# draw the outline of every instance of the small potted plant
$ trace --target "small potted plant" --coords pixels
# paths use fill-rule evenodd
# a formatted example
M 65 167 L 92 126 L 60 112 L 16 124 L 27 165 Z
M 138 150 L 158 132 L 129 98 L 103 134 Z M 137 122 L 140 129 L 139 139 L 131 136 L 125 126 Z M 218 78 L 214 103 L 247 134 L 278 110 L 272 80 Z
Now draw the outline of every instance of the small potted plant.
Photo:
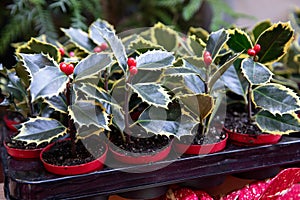
M 244 58 L 237 60 L 234 64 L 223 76 L 224 79 L 231 80 L 226 82 L 226 86 L 234 93 L 243 96 L 239 100 L 239 104 L 233 103 L 229 106 L 228 113 L 224 129 L 228 133 L 231 140 L 240 145 L 257 145 L 277 143 L 283 134 L 288 134 L 292 132 L 299 131 L 299 119 L 295 113 L 300 107 L 299 97 L 293 90 L 279 83 L 273 78 L 273 74 L 268 67 L 273 63 L 280 60 L 287 52 L 293 39 L 294 32 L 290 24 L 281 22 L 273 24 L 267 21 L 265 21 L 255 26 L 250 35 L 246 32 L 237 28 L 230 30 L 231 37 L 226 44 L 234 51 L 245 51 Z M 241 101 L 245 103 L 240 104 Z

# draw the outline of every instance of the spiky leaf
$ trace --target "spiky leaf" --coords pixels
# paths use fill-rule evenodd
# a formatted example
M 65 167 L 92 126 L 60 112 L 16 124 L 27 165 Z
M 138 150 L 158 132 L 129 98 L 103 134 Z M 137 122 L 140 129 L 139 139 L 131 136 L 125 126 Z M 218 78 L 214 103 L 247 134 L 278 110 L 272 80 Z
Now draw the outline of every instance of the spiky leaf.
M 270 20 L 267 20 L 260 22 L 254 26 L 253 30 L 252 28 L 252 32 L 254 39 L 255 42 L 257 39 L 261 34 L 262 33 L 267 29 L 272 26 L 272 24 Z
M 85 80 L 86 78 L 90 78 L 95 75 L 100 73 L 103 70 L 110 67 L 113 64 L 112 55 L 107 53 L 102 53 L 98 54 L 92 54 L 87 57 L 79 62 L 76 66 L 74 70 L 74 78 L 75 82 Z
M 97 30 L 100 35 L 106 40 L 113 52 L 115 57 L 117 60 L 119 65 L 124 72 L 126 71 L 127 67 L 127 57 L 124 45 L 123 46 L 122 42 L 115 33 L 115 32 L 112 26 L 107 22 L 102 20 L 98 20 L 94 23 L 93 27 L 94 25 L 95 30 Z
M 186 41 L 186 42 L 188 46 L 191 50 L 194 53 L 191 55 L 194 55 L 198 57 L 201 57 L 204 49 L 203 45 L 201 43 L 202 41 L 197 38 L 196 37 L 194 34 L 193 36 L 189 36 Z
M 193 113 L 198 117 L 201 122 L 211 113 L 214 107 L 214 99 L 210 95 L 204 94 L 199 94 L 195 95 L 185 95 L 180 97 L 180 99 L 182 102 L 182 106 L 187 107 L 188 110 Z
M 172 66 L 173 62 L 174 62 L 175 58 L 173 55 L 173 53 L 159 50 L 152 50 L 154 51 L 149 51 L 143 54 L 136 58 L 137 66 L 138 69 L 151 70 L 158 70 L 166 68 Z
M 260 111 L 256 116 L 256 120 L 257 124 L 262 131 L 267 133 L 274 134 L 280 134 L 280 135 L 284 134 L 288 134 L 294 132 L 299 132 L 300 130 L 300 121 L 296 114 L 272 115 L 270 112 L 266 111 Z
M 200 27 L 194 28 L 196 27 L 190 27 L 188 33 L 188 35 L 193 36 L 191 35 L 195 35 L 198 38 L 205 42 L 206 42 L 209 36 L 209 33 L 204 29 Z
M 89 37 L 88 34 L 80 29 L 71 28 L 67 29 L 62 28 L 61 30 L 65 33 L 76 46 L 87 53 L 92 52 L 96 46 L 93 42 Z
M 293 36 L 294 32 L 289 22 L 285 23 L 280 22 L 273 25 L 266 30 L 261 34 L 257 40 L 257 44 L 261 44 L 261 49 L 259 53 L 257 54 L 259 59 L 258 58 L 258 62 L 265 64 L 270 64 L 275 62 L 282 58 L 282 57 L 287 51 L 293 39 Z
M 135 39 L 136 40 L 131 41 L 128 47 L 131 49 L 132 49 L 136 50 L 140 52 L 144 52 L 145 50 L 154 49 L 163 49 L 163 47 L 150 41 L 143 38 L 139 36 Z
M 229 36 L 226 30 L 225 29 L 221 29 L 215 32 L 212 32 L 209 36 L 206 47 L 206 51 L 210 52 L 211 56 L 213 60 L 213 62 L 220 51 L 221 49 L 226 43 L 229 38 Z
M 190 75 L 186 75 L 182 78 L 184 78 L 184 82 L 187 88 L 192 91 L 192 92 L 196 94 L 200 94 L 205 93 L 205 84 L 202 79 L 198 76 L 194 74 Z
M 260 63 L 252 61 L 254 60 L 250 58 L 247 58 L 242 61 L 242 67 L 241 65 L 242 71 L 245 77 L 249 82 L 249 83 L 253 85 L 257 85 L 267 83 L 271 80 L 273 74 L 267 67 Z
M 68 110 L 71 117 L 74 121 L 75 124 L 79 127 L 84 126 L 88 126 L 92 125 L 96 126 L 100 128 L 103 128 L 107 130 L 110 130 L 108 126 L 109 124 L 109 120 L 108 115 L 102 105 L 102 104 L 92 101 L 78 100 L 80 101 L 75 101 L 75 103 L 70 106 Z
M 63 92 L 66 87 L 67 81 L 68 83 L 68 78 L 65 73 L 64 73 L 57 67 L 48 66 L 44 68 L 35 73 L 32 77 L 31 83 L 29 88 L 31 93 L 32 101 L 33 102 L 39 98 L 46 98 L 46 97 L 50 98 L 54 96 L 58 96 L 59 94 Z
M 10 72 L 9 74 L 8 72 L 8 77 L 9 81 L 7 85 L 6 86 L 5 90 L 9 92 L 12 96 L 20 101 L 22 101 L 27 94 L 26 90 L 24 86 L 21 81 L 21 79 L 17 76 L 15 72 Z
M 290 89 L 283 86 L 279 84 L 268 84 L 257 87 L 253 91 L 253 98 L 255 105 L 260 107 L 265 110 L 267 110 L 273 114 L 281 114 L 290 113 L 300 109 L 300 101 L 298 96 Z
M 168 104 L 170 101 L 169 95 L 168 95 L 166 90 L 160 85 L 155 83 L 137 83 L 139 84 L 130 85 L 130 86 L 138 95 L 142 100 L 150 105 L 157 107 L 167 108 Z
M 26 144 L 29 144 L 34 143 L 38 145 L 45 142 L 49 143 L 52 140 L 66 134 L 67 128 L 64 126 L 58 121 L 54 119 L 46 118 L 42 117 L 38 117 L 36 118 L 32 118 L 28 121 L 24 122 L 21 126 L 20 131 L 13 139 L 23 141 L 28 143 Z
M 66 99 L 65 95 L 57 95 L 59 96 L 54 96 L 50 98 L 46 98 L 45 97 L 44 102 L 49 105 L 49 107 L 54 109 L 56 111 L 63 113 L 67 113 L 68 105 L 67 107 Z
M 96 44 L 100 46 L 101 44 L 106 42 L 102 35 L 100 34 L 99 33 L 97 28 L 99 25 L 98 23 L 101 21 L 97 20 L 93 22 L 89 27 L 89 35 L 92 41 Z
M 161 23 L 157 23 L 151 30 L 151 35 L 152 41 L 161 46 L 165 48 L 164 49 L 171 52 L 173 50 L 177 47 L 178 43 L 178 36 L 176 32 L 170 28 L 166 26 Z
M 61 56 L 57 48 L 53 45 L 52 44 L 40 41 L 38 39 L 32 38 L 31 39 L 31 40 L 26 43 L 25 44 L 18 47 L 16 51 L 17 54 L 23 53 L 30 54 L 38 54 L 42 53 L 51 57 L 55 60 L 58 61 L 61 59 Z
M 230 30 L 230 38 L 227 43 L 227 44 L 231 50 L 232 49 L 235 52 L 241 52 L 250 48 L 252 48 L 252 43 L 250 38 L 248 34 L 242 30 L 235 28 L 237 29 Z

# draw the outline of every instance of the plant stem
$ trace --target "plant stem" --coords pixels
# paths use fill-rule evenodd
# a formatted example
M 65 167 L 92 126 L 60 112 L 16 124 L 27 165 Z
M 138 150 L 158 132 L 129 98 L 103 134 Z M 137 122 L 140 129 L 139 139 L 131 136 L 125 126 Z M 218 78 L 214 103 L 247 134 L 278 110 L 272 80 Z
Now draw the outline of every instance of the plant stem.
M 73 122 L 70 116 L 68 116 L 68 131 L 70 135 L 71 143 L 71 153 L 72 157 L 75 157 L 76 153 L 75 138 L 76 137 L 75 132 L 75 127 Z M 71 88 L 70 78 L 69 80 L 66 87 L 66 96 L 67 106 L 70 106 L 71 104 L 71 91 L 69 90 L 71 90 L 70 86 Z
M 252 91 L 251 84 L 249 84 L 248 89 L 247 95 L 248 101 L 248 118 L 250 122 L 252 119 L 252 106 L 251 101 L 252 103 L 251 98 L 251 93 Z
M 134 76 L 130 74 L 128 78 L 125 83 L 125 99 L 123 107 L 124 112 L 124 116 L 125 130 L 124 130 L 127 135 L 127 141 L 130 141 L 130 137 L 131 133 L 129 121 L 129 101 L 131 96 L 132 90 L 132 89 L 127 85 L 131 83 L 133 77 Z M 124 136 L 123 137 L 124 139 Z
M 108 90 L 108 70 L 106 69 L 104 73 L 104 88 L 107 93 Z

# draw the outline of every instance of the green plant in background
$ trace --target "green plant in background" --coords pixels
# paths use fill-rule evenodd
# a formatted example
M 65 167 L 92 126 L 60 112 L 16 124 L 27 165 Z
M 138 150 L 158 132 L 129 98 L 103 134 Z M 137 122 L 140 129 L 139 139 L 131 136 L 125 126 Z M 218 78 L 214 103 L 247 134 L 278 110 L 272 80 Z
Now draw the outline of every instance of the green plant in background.
M 280 61 L 289 49 L 294 36 L 294 32 L 290 24 L 281 22 L 272 24 L 270 21 L 264 21 L 253 28 L 252 32 L 247 32 L 240 29 L 236 28 L 230 30 L 230 38 L 227 43 L 228 47 L 235 52 L 245 51 L 242 59 L 237 60 L 234 64 L 223 76 L 226 86 L 233 92 L 242 96 L 248 108 L 248 116 L 250 124 L 256 124 L 262 132 L 274 134 L 288 134 L 292 132 L 299 131 L 299 119 L 295 113 L 300 109 L 300 103 L 299 98 L 293 90 L 279 83 L 274 77 L 268 66 L 271 67 L 273 63 Z M 256 107 L 256 111 L 252 108 L 252 104 Z

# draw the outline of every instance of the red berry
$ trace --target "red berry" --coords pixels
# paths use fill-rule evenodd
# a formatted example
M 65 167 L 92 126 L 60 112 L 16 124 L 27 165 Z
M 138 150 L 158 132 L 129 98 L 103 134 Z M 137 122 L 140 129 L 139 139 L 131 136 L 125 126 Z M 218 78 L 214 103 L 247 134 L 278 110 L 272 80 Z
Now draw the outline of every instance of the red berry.
M 66 74 L 68 76 L 72 74 L 74 70 L 74 65 L 72 64 L 67 64 L 63 62 L 59 64 L 60 70 Z
M 63 56 L 65 55 L 65 51 L 64 48 L 61 47 L 60 46 L 59 51 L 62 57 Z
M 204 56 L 204 63 L 207 65 L 205 66 L 209 66 L 212 62 L 212 58 L 209 54 L 208 56 Z
M 258 44 L 256 44 L 253 48 L 256 53 L 256 54 L 260 52 L 261 48 L 262 47 Z
M 129 57 L 127 61 L 128 66 L 131 67 L 135 67 L 137 64 L 136 60 L 134 58 L 130 57 Z
M 204 51 L 203 56 L 204 58 L 208 56 L 211 56 L 211 53 L 207 51 Z
M 131 66 L 129 70 L 131 75 L 136 75 L 138 72 L 138 70 L 136 66 L 132 66 L 132 68 Z
M 69 56 L 72 57 L 76 56 L 75 55 L 75 54 L 72 50 L 70 53 L 69 51 Z
M 107 43 L 103 42 L 105 43 L 101 43 L 100 48 L 102 51 L 106 50 L 108 47 Z
M 100 46 L 96 46 L 94 49 L 94 52 L 97 53 L 101 52 L 102 50 Z
M 250 56 L 255 56 L 256 55 L 256 51 L 253 49 L 248 49 L 247 54 Z

